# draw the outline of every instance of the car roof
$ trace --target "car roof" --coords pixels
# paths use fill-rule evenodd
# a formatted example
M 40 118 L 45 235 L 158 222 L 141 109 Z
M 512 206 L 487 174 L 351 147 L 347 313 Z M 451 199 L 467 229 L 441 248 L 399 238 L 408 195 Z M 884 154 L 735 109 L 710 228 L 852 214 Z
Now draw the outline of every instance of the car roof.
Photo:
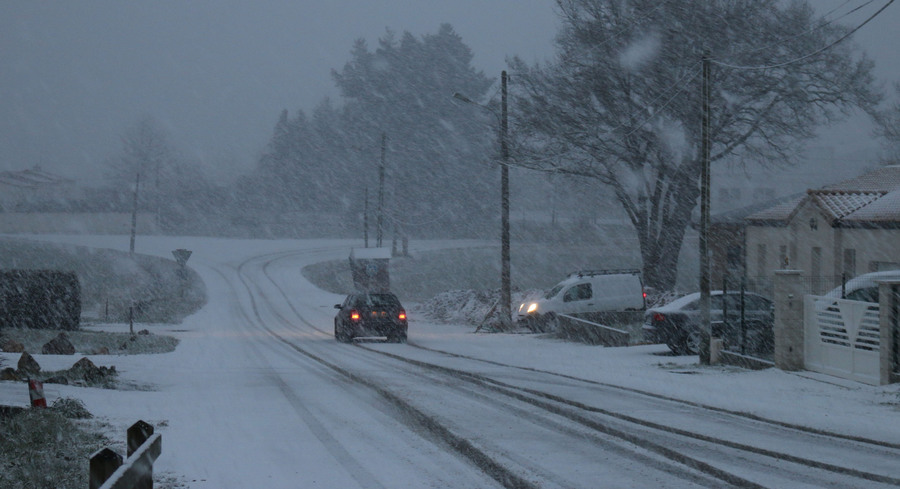
M 577 272 L 571 274 L 555 285 L 551 289 L 556 287 L 595 280 L 602 280 L 601 277 L 622 276 L 627 276 L 634 277 L 640 282 L 640 274 L 630 271 L 622 271 L 620 272 L 614 272 L 590 274 L 589 273 L 581 274 Z
M 690 303 L 700 299 L 700 295 L 699 291 L 694 293 L 688 294 L 672 301 L 662 306 L 651 309 L 655 311 L 674 310 L 678 310 Z M 710 290 L 710 296 L 719 296 L 723 295 L 723 290 Z M 758 294 L 749 292 L 745 292 L 745 295 L 764 298 Z M 729 290 L 728 295 L 736 295 L 741 292 L 738 290 Z
M 892 270 L 867 273 L 856 277 L 848 281 L 844 286 L 844 290 L 848 293 L 859 289 L 877 286 L 877 281 L 884 280 L 900 280 L 900 269 Z M 826 297 L 840 297 L 842 289 L 840 285 L 825 294 Z

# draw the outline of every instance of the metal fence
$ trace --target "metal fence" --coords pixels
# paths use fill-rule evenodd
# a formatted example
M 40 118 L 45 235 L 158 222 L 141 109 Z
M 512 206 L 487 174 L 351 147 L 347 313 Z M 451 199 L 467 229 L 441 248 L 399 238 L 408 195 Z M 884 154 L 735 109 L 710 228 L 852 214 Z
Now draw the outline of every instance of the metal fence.
M 714 284 L 736 300 L 726 300 L 723 304 L 722 320 L 716 322 L 714 336 L 724 338 L 726 350 L 760 358 L 770 360 L 774 351 L 774 336 L 773 332 L 774 314 L 770 319 L 748 318 L 745 313 L 751 306 L 741 292 L 757 294 L 770 300 L 774 299 L 774 284 L 772 275 L 760 276 L 725 277 L 720 284 Z M 802 275 L 801 280 L 806 294 L 822 295 L 838 288 L 842 288 L 850 277 L 845 274 L 836 276 L 826 275 Z M 844 297 L 842 292 L 838 297 Z
M 752 292 L 771 299 L 774 295 L 774 279 L 772 275 L 766 275 L 764 276 L 725 277 L 721 284 L 713 284 L 714 287 L 718 286 L 725 290 L 739 290 L 742 284 L 747 292 Z M 801 275 L 801 280 L 805 287 L 805 294 L 823 295 L 838 287 L 842 287 L 851 277 L 846 274 L 841 275 Z

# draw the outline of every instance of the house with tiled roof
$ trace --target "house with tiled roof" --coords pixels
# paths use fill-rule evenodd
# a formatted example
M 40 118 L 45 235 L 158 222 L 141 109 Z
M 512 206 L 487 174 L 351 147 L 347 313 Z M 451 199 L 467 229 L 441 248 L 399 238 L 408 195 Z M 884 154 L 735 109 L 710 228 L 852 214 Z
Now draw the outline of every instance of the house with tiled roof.
M 79 187 L 75 180 L 43 170 L 38 165 L 30 169 L 14 171 L 0 171 L 0 234 L 42 234 L 55 233 L 114 234 L 128 235 L 131 229 L 132 213 L 120 209 L 108 210 L 85 209 L 83 204 L 85 189 Z M 143 235 L 156 233 L 156 222 L 153 213 L 141 212 L 136 215 L 138 228 Z
M 822 278 L 811 282 L 812 292 L 817 293 L 826 291 L 843 276 L 851 277 L 867 272 L 900 268 L 900 164 L 883 167 L 855 178 L 813 190 L 808 190 L 806 194 L 745 216 L 745 268 L 748 276 L 765 277 L 771 275 L 773 270 L 781 268 L 800 269 L 805 275 Z
M 0 171 L 0 211 L 9 212 L 29 203 L 70 198 L 77 190 L 74 180 L 45 171 L 39 165 L 30 169 L 15 171 Z

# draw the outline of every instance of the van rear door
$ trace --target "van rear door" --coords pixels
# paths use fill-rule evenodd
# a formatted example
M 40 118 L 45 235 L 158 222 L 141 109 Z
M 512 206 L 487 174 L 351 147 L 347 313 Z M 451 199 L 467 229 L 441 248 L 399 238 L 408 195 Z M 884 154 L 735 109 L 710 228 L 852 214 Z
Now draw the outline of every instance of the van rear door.
M 595 301 L 594 310 L 599 312 L 612 311 L 643 310 L 645 306 L 642 283 L 639 276 L 631 274 L 621 274 L 615 275 L 599 276 L 594 288 Z

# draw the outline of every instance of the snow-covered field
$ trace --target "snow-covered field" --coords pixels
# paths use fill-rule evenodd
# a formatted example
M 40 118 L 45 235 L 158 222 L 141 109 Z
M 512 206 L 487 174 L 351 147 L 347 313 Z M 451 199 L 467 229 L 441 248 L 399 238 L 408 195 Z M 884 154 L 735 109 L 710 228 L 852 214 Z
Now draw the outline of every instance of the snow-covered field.
M 191 487 L 383 487 L 377 480 L 397 481 L 394 487 L 480 487 L 484 481 L 478 471 L 456 458 L 437 452 L 408 432 L 410 428 L 397 425 L 395 438 L 368 440 L 367 423 L 391 424 L 386 407 L 330 373 L 309 374 L 324 369 L 265 336 L 263 326 L 325 357 L 334 353 L 329 332 L 338 295 L 316 289 L 300 274 L 301 267 L 318 261 L 345 258 L 357 243 L 345 240 L 264 241 L 199 238 L 138 237 L 137 252 L 167 257 L 178 247 L 194 251 L 188 263 L 204 278 L 209 296 L 208 305 L 179 325 L 148 325 L 155 333 L 172 335 L 182 340 L 176 351 L 168 354 L 91 357 L 97 365 L 115 365 L 124 383 L 145 387 L 130 392 L 45 384 L 48 401 L 67 396 L 82 399 L 91 412 L 106 419 L 121 432 L 139 418 L 154 424 L 163 437 L 163 452 L 155 467 L 156 472 L 176 477 Z M 596 347 L 521 334 L 474 334 L 472 326 L 436 324 L 411 316 L 408 345 L 375 345 L 413 358 L 425 354 L 411 345 L 522 368 L 522 377 L 534 369 L 627 388 L 818 429 L 900 444 L 900 385 L 878 387 L 859 384 L 809 372 L 755 371 L 698 365 L 696 356 L 669 356 L 667 347 L 658 345 L 617 348 Z M 259 271 L 283 286 L 284 303 L 261 304 L 263 285 L 240 280 L 254 257 L 287 255 L 300 249 L 303 254 Z M 127 248 L 127 237 L 46 236 L 42 239 L 99 247 Z M 25 384 L 1 382 L 0 403 L 26 404 L 28 396 Z M 44 370 L 68 368 L 78 358 L 35 355 Z M 472 244 L 443 241 L 411 243 L 413 252 Z M 303 318 L 291 327 L 277 323 L 290 315 L 289 308 Z M 99 325 L 101 329 L 127 331 L 128 325 Z M 359 461 L 363 452 L 372 454 L 372 465 Z M 15 365 L 17 355 L 1 354 L 8 364 Z M 263 310 L 265 305 L 270 311 L 251 316 L 247 312 Z M 373 473 L 376 482 L 365 483 Z M 347 359 L 362 365 L 363 359 Z

